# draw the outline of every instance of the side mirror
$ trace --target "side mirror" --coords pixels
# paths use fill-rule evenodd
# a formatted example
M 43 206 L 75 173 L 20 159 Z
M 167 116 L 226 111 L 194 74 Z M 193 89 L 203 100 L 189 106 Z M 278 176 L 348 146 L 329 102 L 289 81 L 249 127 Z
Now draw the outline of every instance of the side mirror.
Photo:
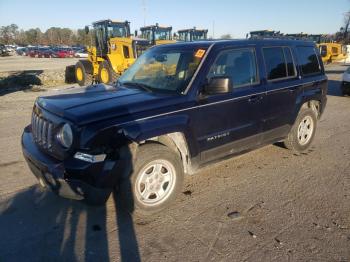
M 167 55 L 165 54 L 160 54 L 154 57 L 157 62 L 166 62 L 167 60 Z
M 85 26 L 85 33 L 88 34 L 89 32 L 89 27 L 87 26 Z
M 222 94 L 231 92 L 233 89 L 233 87 L 231 79 L 228 77 L 214 77 L 210 79 L 208 84 L 204 87 L 204 93 L 208 95 Z

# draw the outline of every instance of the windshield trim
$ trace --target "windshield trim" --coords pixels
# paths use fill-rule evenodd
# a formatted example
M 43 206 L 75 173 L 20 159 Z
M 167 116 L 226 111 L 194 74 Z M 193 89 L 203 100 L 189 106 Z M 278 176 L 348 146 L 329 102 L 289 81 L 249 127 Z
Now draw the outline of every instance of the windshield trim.
M 215 43 L 214 43 L 210 45 L 207 50 L 199 65 L 196 70 L 187 86 L 181 93 L 181 94 L 186 95 L 190 89 L 193 83 L 195 78 L 196 78 L 204 63 L 207 58 L 207 57 Z

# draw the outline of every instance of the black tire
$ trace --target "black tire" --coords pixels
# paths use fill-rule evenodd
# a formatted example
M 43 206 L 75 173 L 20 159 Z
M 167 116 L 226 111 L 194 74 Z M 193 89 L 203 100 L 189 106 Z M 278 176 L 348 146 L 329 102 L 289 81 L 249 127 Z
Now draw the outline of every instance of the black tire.
M 350 95 L 350 89 L 348 85 L 346 85 L 343 81 L 341 84 L 341 88 L 342 94 L 343 96 Z
M 317 127 L 317 117 L 315 113 L 312 109 L 308 108 L 304 109 L 305 108 L 302 108 L 299 113 L 295 122 L 287 137 L 283 142 L 284 142 L 285 147 L 291 150 L 295 153 L 302 153 L 306 151 L 310 146 L 314 138 Z M 307 139 L 306 144 L 302 143 L 300 134 L 300 132 L 298 136 L 298 129 L 302 127 L 300 127 L 302 120 L 304 123 L 306 117 L 307 118 L 311 120 L 313 125 L 312 132 L 306 137 L 304 134 L 305 140 L 307 137 Z
M 88 64 L 83 62 L 84 61 L 78 61 L 75 66 L 75 78 L 77 83 L 81 86 L 89 85 L 92 84 L 92 76 L 90 71 L 88 67 L 90 66 Z M 77 75 L 79 70 L 81 70 L 81 77 Z
M 170 206 L 170 205 L 181 191 L 184 178 L 183 166 L 179 155 L 165 146 L 158 144 L 147 144 L 139 147 L 130 175 L 126 178 L 122 179 L 119 184 L 118 195 L 124 207 L 129 212 L 137 216 L 146 217 L 154 214 Z M 151 173 L 146 173 L 149 169 L 148 165 L 158 163 L 154 161 L 166 161 L 162 163 L 169 163 L 173 166 L 170 169 L 174 170 L 175 179 L 167 184 L 168 188 L 164 189 L 164 185 L 166 186 L 167 181 L 160 186 L 168 194 L 165 194 L 163 199 L 159 197 L 159 203 L 153 204 L 146 203 L 149 201 L 153 201 L 150 195 L 147 199 L 143 198 L 144 202 L 139 199 L 141 196 L 137 188 L 141 184 L 141 189 L 143 183 L 138 184 L 138 182 L 142 176 L 146 176 L 149 180 L 156 177 L 153 182 L 157 185 L 160 180 L 156 181 L 157 177 L 156 174 L 167 173 L 166 169 L 161 168 L 159 173 L 152 169 Z M 146 181 L 144 188 L 148 185 L 148 189 L 154 185 Z M 156 186 L 154 190 L 158 190 Z
M 99 66 L 98 77 L 98 79 L 100 83 L 109 84 L 109 85 L 115 83 L 118 78 L 118 73 L 117 75 L 111 66 L 110 66 L 109 62 L 105 60 L 106 61 L 101 62 Z M 102 70 L 106 70 L 107 73 L 108 71 L 108 79 L 103 79 L 103 77 L 101 75 Z

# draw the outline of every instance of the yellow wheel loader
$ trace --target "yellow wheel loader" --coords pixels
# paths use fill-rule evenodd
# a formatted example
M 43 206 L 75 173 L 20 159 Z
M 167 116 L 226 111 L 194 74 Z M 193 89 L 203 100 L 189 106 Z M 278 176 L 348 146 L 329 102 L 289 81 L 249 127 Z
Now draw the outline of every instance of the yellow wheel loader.
M 207 38 L 207 36 L 208 30 L 204 29 L 196 29 L 195 27 L 191 29 L 187 29 L 179 30 L 178 33 L 178 40 L 181 41 L 191 41 L 206 40 Z
M 84 60 L 79 60 L 75 66 L 75 76 L 77 81 L 80 86 L 88 85 L 94 82 L 109 84 L 113 83 L 135 60 L 142 52 L 150 46 L 150 42 L 145 40 L 132 38 L 130 32 L 130 24 L 128 21 L 120 22 L 109 20 L 102 20 L 93 23 L 92 38 L 92 45 L 87 47 L 88 53 L 88 58 Z M 85 29 L 86 33 L 89 33 L 90 28 L 86 25 Z
M 343 60 L 347 58 L 347 46 L 339 43 L 321 43 L 317 45 L 319 49 L 322 59 L 323 62 L 328 64 L 334 62 Z
M 159 26 L 157 22 L 156 25 L 152 25 L 143 27 L 140 28 L 141 34 L 141 38 L 149 41 L 154 45 L 159 45 L 163 44 L 174 43 L 177 41 L 173 40 L 172 30 L 172 27 L 167 27 Z

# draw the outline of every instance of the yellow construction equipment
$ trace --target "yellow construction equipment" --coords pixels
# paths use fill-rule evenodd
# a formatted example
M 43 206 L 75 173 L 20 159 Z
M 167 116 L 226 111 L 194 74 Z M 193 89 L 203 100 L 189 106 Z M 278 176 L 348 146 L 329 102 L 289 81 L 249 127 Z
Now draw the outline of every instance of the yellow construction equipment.
M 330 63 L 343 60 L 347 58 L 347 46 L 339 43 L 321 43 L 317 45 L 319 49 L 322 59 L 323 63 Z
M 307 35 L 308 40 L 312 40 L 316 43 L 318 48 L 321 55 L 322 61 L 325 63 L 330 63 L 342 60 L 347 58 L 347 49 L 346 45 L 343 45 L 334 41 L 334 39 L 328 35 L 324 34 L 317 34 L 315 35 Z
M 120 22 L 109 20 L 98 21 L 93 23 L 92 37 L 91 46 L 88 46 L 88 59 L 78 61 L 75 66 L 75 74 L 77 82 L 82 86 L 94 82 L 109 84 L 113 83 L 135 60 L 142 52 L 150 46 L 150 42 L 142 39 L 132 38 L 130 32 L 130 24 L 128 21 Z M 86 33 L 89 33 L 89 28 L 87 25 L 85 28 Z
M 143 27 L 140 28 L 141 33 L 140 37 L 149 41 L 154 45 L 157 45 L 170 43 L 174 43 L 176 42 L 173 38 L 172 31 L 172 27 L 164 26 L 159 26 L 157 22 L 156 25 L 152 25 Z
M 208 31 L 207 29 L 196 29 L 196 27 L 195 27 L 191 29 L 183 29 L 178 31 L 178 40 L 181 41 L 191 41 L 206 40 Z

